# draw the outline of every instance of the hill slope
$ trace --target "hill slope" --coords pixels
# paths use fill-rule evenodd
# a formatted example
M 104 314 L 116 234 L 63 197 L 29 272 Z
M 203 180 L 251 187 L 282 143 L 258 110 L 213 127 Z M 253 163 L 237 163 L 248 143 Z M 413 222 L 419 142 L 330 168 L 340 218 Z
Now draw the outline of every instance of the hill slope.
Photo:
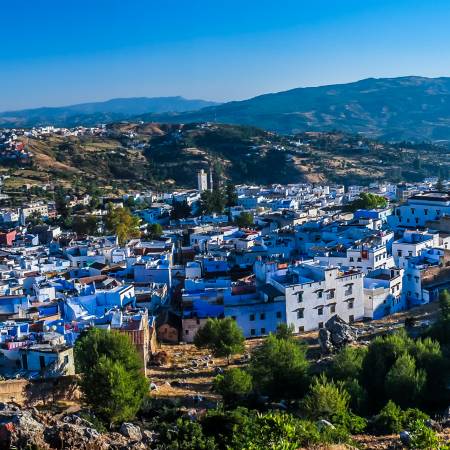
M 161 113 L 190 111 L 217 104 L 202 100 L 190 100 L 178 96 L 176 97 L 159 97 L 149 98 L 145 97 L 127 98 L 117 98 L 102 102 L 95 102 L 59 107 L 46 107 L 16 111 L 0 112 L 0 127 L 27 127 L 49 125 L 68 127 L 79 125 L 94 125 L 98 123 L 108 123 L 127 119 L 134 116 L 146 113 Z
M 201 121 L 251 125 L 282 133 L 290 134 L 305 131 L 325 131 L 338 130 L 351 133 L 360 133 L 366 136 L 395 141 L 409 140 L 422 141 L 450 140 L 450 78 L 401 77 L 380 79 L 371 78 L 352 83 L 316 87 L 300 88 L 277 93 L 263 95 L 246 100 L 227 103 L 205 108 L 199 111 L 172 115 L 144 115 L 143 120 L 169 121 L 185 123 Z
M 448 176 L 450 172 L 450 155 L 445 147 L 428 144 L 384 144 L 373 140 L 339 132 L 327 133 L 311 132 L 290 136 L 281 135 L 246 126 L 193 124 L 186 125 L 145 123 L 110 124 L 98 135 L 63 136 L 57 133 L 36 138 L 19 137 L 33 156 L 31 161 L 26 164 L 0 159 L 0 172 L 11 175 L 6 184 L 12 189 L 25 185 L 42 185 L 52 183 L 72 187 L 90 184 L 117 189 L 129 189 L 185 187 L 196 187 L 198 170 L 213 167 L 216 179 L 231 180 L 236 184 L 247 183 L 263 184 L 305 182 L 321 183 L 366 184 L 372 181 L 418 181 L 428 176 Z

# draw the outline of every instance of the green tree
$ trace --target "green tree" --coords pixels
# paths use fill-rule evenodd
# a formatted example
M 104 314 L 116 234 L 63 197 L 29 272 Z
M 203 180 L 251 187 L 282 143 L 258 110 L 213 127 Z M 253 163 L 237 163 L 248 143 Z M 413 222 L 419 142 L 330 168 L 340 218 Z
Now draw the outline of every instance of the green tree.
M 359 379 L 361 375 L 363 362 L 367 352 L 367 347 L 354 347 L 346 346 L 334 357 L 330 371 L 330 373 L 333 379 L 344 381 L 351 379 Z
M 175 220 L 178 219 L 183 219 L 189 217 L 191 213 L 191 208 L 186 200 L 180 202 L 175 200 L 174 200 L 172 204 L 172 208 L 171 212 L 170 217 Z
M 222 395 L 225 405 L 233 405 L 246 396 L 252 391 L 252 377 L 247 371 L 236 368 L 230 368 L 222 375 L 215 376 L 213 387 L 215 391 L 221 395 Z
M 150 239 L 159 239 L 163 234 L 163 227 L 158 223 L 152 223 L 147 226 L 147 232 Z
M 78 216 L 74 216 L 72 222 L 72 229 L 75 233 L 80 234 L 93 235 L 97 234 L 98 226 L 98 219 L 94 216 L 84 216 L 86 217 Z
M 209 348 L 213 354 L 218 357 L 227 357 L 228 362 L 231 355 L 243 352 L 244 350 L 244 338 L 242 330 L 232 318 L 228 317 L 223 319 L 212 318 L 208 319 L 204 326 L 199 329 L 194 338 L 194 343 L 197 348 Z
M 238 196 L 236 192 L 235 186 L 230 182 L 227 182 L 225 190 L 226 202 L 226 207 L 230 208 L 231 207 L 236 206 L 238 202 Z
M 306 358 L 306 347 L 292 338 L 279 338 L 271 333 L 264 341 L 262 345 L 253 350 L 249 369 L 254 381 L 254 387 L 262 394 L 267 395 L 274 399 L 295 399 L 302 398 L 306 391 L 309 382 L 308 373 L 309 364 Z
M 139 226 L 140 220 L 138 217 L 134 216 L 130 213 L 129 209 L 120 207 L 115 208 L 110 204 L 108 207 L 108 211 L 105 220 L 105 227 L 107 232 L 117 235 L 120 245 L 124 245 L 128 239 L 139 237 L 140 235 Z
M 253 224 L 254 219 L 253 214 L 243 211 L 245 212 L 241 212 L 239 216 L 235 219 L 237 225 L 241 228 L 246 228 L 252 226 Z
M 359 209 L 368 209 L 385 208 L 387 205 L 387 200 L 383 197 L 375 194 L 369 193 L 364 193 L 364 192 L 360 194 L 359 198 L 353 201 L 347 205 L 346 210 L 353 212 Z
M 80 386 L 86 401 L 97 415 L 107 423 L 111 424 L 133 419 L 148 391 L 148 382 L 142 371 L 142 362 L 135 348 L 127 336 L 116 332 L 92 328 L 80 336 L 75 345 L 75 357 L 77 372 L 81 373 Z
M 412 406 L 417 404 L 423 388 L 426 382 L 426 373 L 420 369 L 416 369 L 416 364 L 414 358 L 407 353 L 405 353 L 399 356 L 387 374 L 385 383 L 387 396 L 401 406 Z
M 206 191 L 202 192 L 200 202 L 200 209 L 203 214 L 211 214 L 213 213 L 222 214 L 224 210 L 226 201 L 224 193 L 218 188 L 215 188 L 211 191 Z

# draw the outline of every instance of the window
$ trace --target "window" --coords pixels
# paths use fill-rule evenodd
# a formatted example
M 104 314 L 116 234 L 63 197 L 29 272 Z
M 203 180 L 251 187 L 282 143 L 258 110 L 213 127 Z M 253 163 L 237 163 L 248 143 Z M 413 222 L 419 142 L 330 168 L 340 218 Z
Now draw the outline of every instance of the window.
M 323 315 L 323 307 L 319 307 L 321 308 L 318 308 L 318 315 Z
M 349 316 L 349 321 L 350 323 L 354 322 L 354 316 L 352 315 Z
M 69 364 L 69 357 L 70 356 L 66 355 L 64 357 L 64 364 L 67 365 Z
M 327 299 L 333 299 L 335 296 L 335 291 L 336 290 L 333 289 L 329 290 L 327 297 Z
M 353 284 L 348 284 L 350 285 L 347 285 L 345 290 L 344 293 L 345 296 L 350 295 L 352 294 L 353 288 Z
M 261 313 L 260 316 L 260 320 L 265 320 L 266 316 L 265 313 Z
M 282 318 L 282 314 L 281 311 L 277 311 L 279 312 L 276 312 L 276 317 L 277 319 L 281 319 Z
M 317 296 L 318 298 L 322 298 L 323 296 L 323 292 L 324 291 L 321 290 L 317 291 Z
M 354 301 L 353 300 L 349 300 L 348 303 L 348 309 L 353 309 L 354 305 Z
M 353 262 L 354 260 L 353 256 L 352 258 L 351 256 L 349 259 L 350 262 Z
M 299 329 L 299 333 L 304 332 L 304 326 L 299 326 L 298 331 Z
M 189 330 L 186 329 L 185 332 L 186 336 L 187 335 L 189 334 Z
M 266 329 L 265 328 L 261 328 L 261 333 L 262 335 L 266 334 Z
M 424 211 L 424 215 L 428 215 L 428 209 L 425 208 Z
M 357 259 L 357 262 L 361 262 L 361 258 L 359 256 Z
M 197 318 L 196 320 L 196 324 L 199 325 L 200 325 L 200 319 Z
M 397 252 L 397 256 L 400 257 L 402 256 L 402 250 L 398 250 Z
M 411 257 L 413 256 L 413 252 L 412 251 L 408 251 L 408 256 Z
M 335 305 L 331 305 L 330 310 L 331 313 L 335 313 L 336 310 L 336 306 Z
M 256 330 L 255 329 L 251 329 L 250 332 L 251 335 L 254 336 L 256 335 Z
M 250 321 L 255 321 L 255 314 L 250 314 Z
M 305 310 L 301 309 L 297 311 L 297 319 L 303 319 L 304 317 L 304 311 Z
M 324 327 L 324 323 L 323 322 L 319 322 L 318 324 L 318 328 L 321 329 Z
M 297 293 L 298 299 L 297 298 L 299 304 L 300 303 L 303 301 L 303 291 L 300 291 Z

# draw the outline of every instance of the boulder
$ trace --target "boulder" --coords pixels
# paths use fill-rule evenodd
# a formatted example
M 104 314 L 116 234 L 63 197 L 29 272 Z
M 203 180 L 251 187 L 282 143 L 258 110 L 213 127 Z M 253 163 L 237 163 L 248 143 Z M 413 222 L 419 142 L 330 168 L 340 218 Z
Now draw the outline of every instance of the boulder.
M 124 422 L 121 426 L 119 432 L 124 436 L 129 438 L 130 440 L 135 441 L 141 441 L 142 439 L 142 434 L 140 429 L 139 426 L 135 425 L 131 423 Z
M 400 441 L 401 441 L 403 445 L 408 446 L 411 444 L 411 434 L 407 431 L 403 431 L 401 432 L 400 433 Z
M 334 429 L 335 429 L 335 426 L 330 422 L 326 420 L 322 419 L 318 421 L 317 420 L 316 425 L 320 432 L 321 431 L 327 428 Z
M 337 315 L 333 315 L 325 324 L 325 328 L 319 329 L 319 341 L 321 348 L 323 354 L 331 353 L 340 349 L 350 343 L 356 341 L 357 337 L 357 331 Z

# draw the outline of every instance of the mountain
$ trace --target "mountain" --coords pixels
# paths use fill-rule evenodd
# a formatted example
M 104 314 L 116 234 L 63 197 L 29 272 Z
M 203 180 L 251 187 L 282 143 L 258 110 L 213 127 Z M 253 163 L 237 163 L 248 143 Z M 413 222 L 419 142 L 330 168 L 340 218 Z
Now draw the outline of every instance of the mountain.
M 46 107 L 16 111 L 0 112 L 0 127 L 27 127 L 48 125 L 61 126 L 92 125 L 100 123 L 109 123 L 128 119 L 131 117 L 147 113 L 175 113 L 195 110 L 209 106 L 216 105 L 216 103 L 202 100 L 191 100 L 178 96 L 173 97 L 159 97 L 149 98 L 145 97 L 127 98 L 117 98 L 102 102 L 93 102 L 60 107 Z
M 184 123 L 209 121 L 222 123 L 250 125 L 281 133 L 290 134 L 305 131 L 324 131 L 339 130 L 392 141 L 412 140 L 417 141 L 431 141 L 450 140 L 450 78 L 428 78 L 411 76 L 395 78 L 371 78 L 351 83 L 314 87 L 298 88 L 282 92 L 262 95 L 243 101 L 236 101 L 204 108 L 202 110 L 178 114 L 149 114 L 142 116 L 143 120 Z

